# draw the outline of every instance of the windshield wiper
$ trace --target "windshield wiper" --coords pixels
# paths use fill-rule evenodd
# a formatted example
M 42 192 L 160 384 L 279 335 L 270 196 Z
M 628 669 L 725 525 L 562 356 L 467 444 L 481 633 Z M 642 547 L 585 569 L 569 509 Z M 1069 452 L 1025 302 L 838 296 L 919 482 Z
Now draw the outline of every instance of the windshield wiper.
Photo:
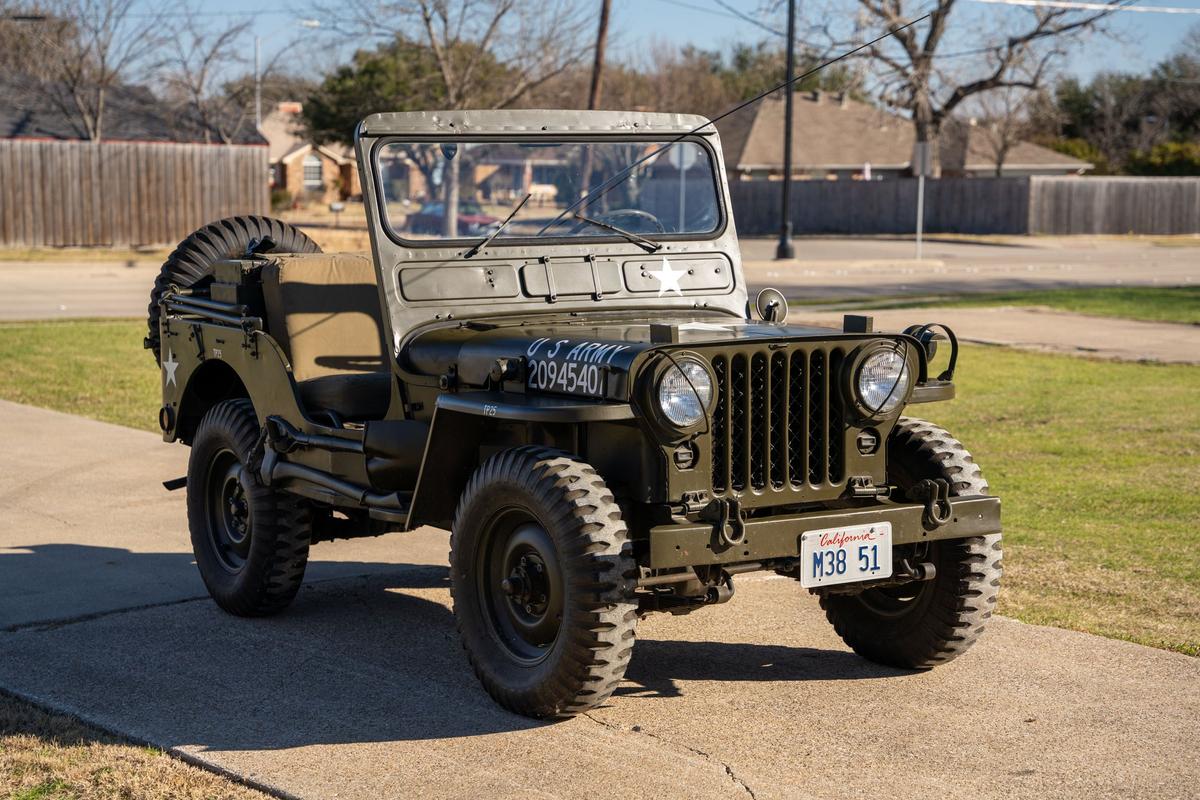
M 576 212 L 574 218 L 586 223 L 596 226 L 614 233 L 641 247 L 650 253 L 654 253 L 661 249 L 663 245 L 632 232 L 611 224 L 587 217 Z
M 489 234 L 470 248 L 463 254 L 463 258 L 470 258 L 477 254 L 497 237 L 512 220 L 525 204 L 528 202 L 532 195 L 531 193 L 527 193 L 521 201 L 517 204 L 503 221 Z

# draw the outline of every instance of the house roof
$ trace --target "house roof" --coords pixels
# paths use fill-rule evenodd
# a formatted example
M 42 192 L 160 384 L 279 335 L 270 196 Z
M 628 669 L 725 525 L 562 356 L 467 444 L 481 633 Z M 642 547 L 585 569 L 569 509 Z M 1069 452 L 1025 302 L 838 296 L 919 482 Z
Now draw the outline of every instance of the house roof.
M 795 170 L 840 169 L 860 168 L 868 162 L 875 168 L 907 169 L 910 165 L 915 137 L 912 123 L 904 118 L 852 99 L 805 92 L 794 95 L 792 158 Z M 732 170 L 781 169 L 786 105 L 782 98 L 768 97 L 745 114 L 738 114 L 718 123 L 728 168 Z M 1088 163 L 1027 142 L 1019 142 L 1008 154 L 1004 164 L 1009 168 L 1028 167 L 1072 171 L 1090 168 Z M 985 129 L 970 127 L 965 163 L 968 170 L 982 170 L 994 167 L 995 160 L 990 143 L 991 133 Z
M 191 114 L 182 113 L 156 98 L 148 88 L 141 86 L 117 86 L 106 93 L 102 135 L 105 140 L 177 142 L 213 142 L 219 139 Z M 73 140 L 86 138 L 86 132 L 79 120 L 56 100 L 65 90 L 60 84 L 46 84 L 22 75 L 0 76 L 0 96 L 5 100 L 0 106 L 0 138 L 20 138 Z M 265 145 L 265 140 L 255 131 L 252 120 L 239 126 L 232 138 L 235 144 Z
M 260 129 L 268 144 L 268 159 L 271 164 L 289 162 L 313 149 L 314 145 L 304 137 L 300 116 L 301 104 L 297 102 L 285 102 L 280 104 L 261 121 Z M 315 146 L 317 150 L 339 164 L 348 163 L 356 158 L 351 147 L 338 143 Z

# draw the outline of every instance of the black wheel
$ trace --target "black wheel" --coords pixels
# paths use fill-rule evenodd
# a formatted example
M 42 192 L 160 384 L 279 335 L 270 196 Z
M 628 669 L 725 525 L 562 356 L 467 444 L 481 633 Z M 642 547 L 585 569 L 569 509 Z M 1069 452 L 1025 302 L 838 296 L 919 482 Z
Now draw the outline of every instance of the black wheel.
M 269 253 L 321 253 L 320 247 L 296 227 L 275 219 L 258 216 L 238 216 L 221 220 L 202 227 L 183 240 L 162 265 L 151 292 L 148 310 L 148 331 L 147 344 L 161 364 L 161 357 L 159 337 L 160 299 L 170 285 L 187 288 L 201 283 L 212 275 L 213 264 L 217 261 L 242 256 L 252 240 L 270 237 L 275 244 Z
M 261 616 L 279 612 L 293 600 L 301 584 L 306 565 L 311 534 L 311 515 L 297 498 L 262 486 L 246 465 L 259 436 L 259 425 L 249 400 L 228 400 L 215 406 L 203 417 L 194 439 L 189 462 L 187 496 L 189 526 L 196 563 L 209 593 L 222 609 L 240 616 Z
M 946 662 L 965 652 L 979 637 L 995 606 L 1002 570 L 1001 534 L 925 543 L 915 557 L 935 564 L 935 578 L 888 588 L 868 589 L 856 595 L 824 594 L 819 602 L 838 634 L 855 652 L 872 661 L 896 667 L 926 669 Z M 888 455 L 890 479 L 904 491 L 926 478 L 942 478 L 949 482 L 951 496 L 988 495 L 988 485 L 968 450 L 945 430 L 922 420 L 902 418 L 890 437 Z
M 595 707 L 607 699 L 624 675 L 633 647 L 637 617 L 633 591 L 637 573 L 621 512 L 604 482 L 591 466 L 561 451 L 522 446 L 496 454 L 481 465 L 469 481 L 458 504 L 451 536 L 451 589 L 461 642 L 482 685 L 501 705 L 520 714 L 540 718 L 567 717 Z

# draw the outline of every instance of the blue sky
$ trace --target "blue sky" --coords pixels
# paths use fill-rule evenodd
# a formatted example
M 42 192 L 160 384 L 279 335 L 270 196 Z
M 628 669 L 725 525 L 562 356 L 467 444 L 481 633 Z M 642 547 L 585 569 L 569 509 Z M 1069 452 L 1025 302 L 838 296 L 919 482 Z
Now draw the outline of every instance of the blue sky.
M 772 35 L 721 8 L 715 0 L 614 0 L 612 27 L 614 56 L 636 55 L 657 43 L 693 44 L 706 49 L 721 49 L 737 41 L 760 41 Z M 1075 50 L 1065 65 L 1065 71 L 1086 78 L 1102 69 L 1143 73 L 1176 49 L 1189 28 L 1200 23 L 1200 16 L 1139 13 L 1117 13 L 1111 25 L 1119 36 L 1117 41 L 1095 37 Z M 303 7 L 302 3 L 278 3 L 260 4 L 254 31 L 270 38 L 264 42 L 264 50 L 281 47 L 288 39 L 287 30 L 301 31 L 295 21 L 306 14 L 286 11 Z M 1025 10 L 1010 6 L 978 4 L 964 0 L 954 13 L 960 20 L 1001 25 Z M 248 12 L 244 0 L 213 0 L 205 6 L 206 11 L 234 15 Z M 1156 0 L 1138 5 L 1200 8 L 1200 0 Z M 767 4 L 764 0 L 727 0 L 728 4 L 752 13 Z M 831 0 L 798 0 L 802 20 L 807 6 L 810 14 Z M 849 0 L 832 0 L 843 8 L 853 5 Z M 777 21 L 765 20 L 782 28 L 783 18 Z

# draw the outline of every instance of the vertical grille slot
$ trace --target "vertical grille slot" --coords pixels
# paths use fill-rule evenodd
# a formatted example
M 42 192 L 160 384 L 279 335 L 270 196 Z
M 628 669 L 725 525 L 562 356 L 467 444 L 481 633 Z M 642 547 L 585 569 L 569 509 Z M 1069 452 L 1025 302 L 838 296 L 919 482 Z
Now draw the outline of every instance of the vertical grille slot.
M 722 493 L 728 488 L 729 460 L 728 421 L 729 405 L 728 396 L 729 392 L 728 363 L 724 356 L 718 356 L 713 359 L 712 364 L 716 379 L 716 400 L 712 420 L 712 480 L 713 492 Z
M 752 355 L 750 369 L 749 414 L 750 484 L 755 489 L 762 489 L 766 487 L 767 463 L 769 445 L 767 419 L 767 358 L 762 352 Z
M 810 359 L 809 380 L 809 404 L 808 408 L 809 430 L 808 476 L 810 484 L 818 484 L 825 480 L 828 455 L 826 449 L 826 433 L 828 424 L 827 393 L 827 374 L 825 353 L 819 350 L 813 352 Z
M 845 349 L 747 349 L 742 352 L 713 356 L 712 366 L 716 381 L 716 399 L 712 422 L 712 484 L 714 493 L 787 490 L 801 492 L 834 488 L 845 480 L 845 418 L 837 382 L 846 359 Z
M 732 359 L 730 373 L 730 408 L 729 415 L 731 472 L 730 485 L 734 490 L 741 491 L 747 487 L 747 471 L 750 443 L 747 436 L 746 416 L 748 409 L 747 396 L 747 358 L 739 353 Z
M 791 399 L 789 414 L 788 454 L 790 483 L 795 487 L 804 485 L 808 471 L 807 455 L 808 451 L 807 379 L 807 357 L 803 351 L 794 351 L 791 356 L 791 373 L 789 377 L 789 387 Z
M 772 488 L 781 489 L 787 481 L 788 455 L 788 383 L 787 355 L 778 351 L 772 354 L 770 365 L 770 383 L 769 448 L 771 472 L 770 477 Z
M 844 463 L 843 451 L 845 435 L 843 430 L 844 422 L 841 403 L 830 400 L 827 413 L 828 419 L 827 449 L 828 457 L 828 480 L 832 483 L 838 483 L 843 479 Z M 828 374 L 831 380 L 836 380 L 841 373 L 843 362 L 843 350 L 834 348 L 831 352 Z M 831 384 L 827 395 L 831 398 L 838 390 Z

